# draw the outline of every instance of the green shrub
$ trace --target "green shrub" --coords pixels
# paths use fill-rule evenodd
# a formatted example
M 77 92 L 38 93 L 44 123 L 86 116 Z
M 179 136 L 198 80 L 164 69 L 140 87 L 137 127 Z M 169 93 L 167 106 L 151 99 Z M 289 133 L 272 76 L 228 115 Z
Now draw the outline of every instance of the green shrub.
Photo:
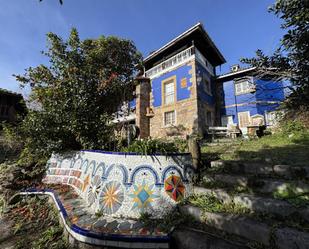
M 170 153 L 181 152 L 185 151 L 185 146 L 183 141 L 179 140 L 176 141 L 178 142 L 171 141 L 167 141 L 160 139 L 146 139 L 144 140 L 137 140 L 128 146 L 121 149 L 121 151 L 126 152 L 131 152 L 140 153 L 144 155 L 153 154 L 157 153 L 164 154 Z
M 15 139 L 15 135 L 13 133 L 13 128 L 7 125 L 2 123 L 1 127 L 3 131 L 0 131 L 0 164 L 6 161 L 13 161 L 17 159 L 22 149 L 23 145 L 23 144 L 20 139 Z
M 299 133 L 301 133 L 305 131 L 306 129 L 304 125 L 301 121 L 295 120 L 287 120 L 289 121 L 282 122 L 281 125 L 281 129 L 284 134 Z

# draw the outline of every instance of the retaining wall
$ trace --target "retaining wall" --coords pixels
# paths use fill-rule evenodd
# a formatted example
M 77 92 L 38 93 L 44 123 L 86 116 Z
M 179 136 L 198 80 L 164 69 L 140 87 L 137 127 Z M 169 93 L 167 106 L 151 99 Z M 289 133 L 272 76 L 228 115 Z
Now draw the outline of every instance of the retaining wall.
M 140 214 L 146 212 L 157 218 L 161 217 L 168 212 L 172 211 L 176 204 L 185 197 L 193 192 L 192 179 L 194 175 L 194 171 L 190 154 L 151 155 L 145 156 L 132 153 L 119 153 L 95 151 L 81 151 L 62 155 L 52 155 L 48 163 L 48 169 L 44 182 L 49 183 L 57 183 L 66 184 L 72 186 L 76 191 L 87 203 L 94 212 L 99 212 L 117 217 L 138 218 Z

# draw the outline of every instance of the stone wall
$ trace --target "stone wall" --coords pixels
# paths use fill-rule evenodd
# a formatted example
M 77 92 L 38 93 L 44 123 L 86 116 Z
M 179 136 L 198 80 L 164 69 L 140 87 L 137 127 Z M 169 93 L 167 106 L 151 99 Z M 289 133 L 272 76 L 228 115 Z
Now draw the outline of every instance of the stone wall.
M 47 175 L 44 180 L 47 183 L 57 183 L 66 184 L 72 186 L 77 192 L 87 203 L 93 211 L 118 217 L 125 217 L 138 218 L 141 213 L 149 213 L 155 217 L 161 217 L 168 212 L 172 211 L 176 204 L 186 196 L 192 193 L 192 187 L 191 180 L 193 176 L 192 160 L 189 154 L 176 154 L 168 156 L 158 155 L 145 156 L 132 154 L 105 152 L 98 152 L 82 151 L 69 154 L 64 156 L 54 155 L 49 159 Z
M 190 93 L 188 97 L 178 100 L 179 96 L 179 92 L 176 88 L 177 100 L 173 104 L 165 105 L 162 104 L 158 106 L 156 104 L 154 107 L 154 97 L 158 98 L 160 96 L 153 96 L 153 92 L 151 93 L 150 98 L 150 107 L 152 110 L 154 115 L 150 119 L 150 136 L 154 138 L 165 138 L 171 136 L 180 136 L 184 137 L 185 135 L 190 134 L 196 131 L 197 129 L 198 118 L 197 113 L 198 108 L 197 104 L 196 91 L 196 80 L 195 59 L 185 64 L 189 68 L 187 73 L 189 77 L 188 81 L 190 82 L 188 89 Z M 176 121 L 175 125 L 171 126 L 164 126 L 164 112 L 176 110 Z M 175 74 L 177 83 L 177 87 L 179 87 L 179 82 L 182 80 Z M 152 80 L 152 90 L 154 87 L 154 80 Z M 170 76 L 177 68 L 170 72 L 169 73 Z M 163 80 L 165 76 L 163 74 L 162 78 Z M 182 67 L 183 65 L 179 66 Z

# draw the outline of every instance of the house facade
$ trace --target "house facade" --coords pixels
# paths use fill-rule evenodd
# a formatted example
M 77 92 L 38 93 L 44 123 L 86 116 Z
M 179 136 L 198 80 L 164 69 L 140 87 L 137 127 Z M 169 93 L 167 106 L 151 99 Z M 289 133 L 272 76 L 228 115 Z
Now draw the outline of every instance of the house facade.
M 163 138 L 173 136 L 182 136 L 193 134 L 206 135 L 210 126 L 227 126 L 231 124 L 237 125 L 241 128 L 251 125 L 266 125 L 266 115 L 276 110 L 285 97 L 280 83 L 258 78 L 255 73 L 255 68 L 243 69 L 236 67 L 229 73 L 222 75 L 216 75 L 216 68 L 226 62 L 224 58 L 205 30 L 202 24 L 198 23 L 162 47 L 152 53 L 144 59 L 144 75 L 137 77 L 138 85 L 136 89 L 136 99 L 134 105 L 134 111 L 135 123 L 140 130 L 140 137 Z
M 23 114 L 21 113 L 25 113 L 26 109 L 25 105 L 21 102 L 23 102 L 23 98 L 21 94 L 16 93 L 3 89 L 0 88 L 0 122 L 4 121 L 13 122 L 15 121 L 18 113 Z
M 272 126 L 275 122 L 277 110 L 288 94 L 287 87 L 289 84 L 286 82 L 275 82 L 265 76 L 261 77 L 257 72 L 256 68 L 252 67 L 252 68 L 241 69 L 238 65 L 234 65 L 229 73 L 217 77 L 217 84 L 220 89 L 221 97 L 221 106 L 220 110 L 221 120 L 221 125 L 225 126 L 233 124 L 237 124 L 240 128 L 244 128 L 248 126 L 257 126 L 261 125 Z
M 137 90 L 136 111 L 136 115 L 137 125 L 149 130 L 148 135 L 152 137 L 183 136 L 187 134 L 198 133 L 202 134 L 206 132 L 208 126 L 216 125 L 216 114 L 219 107 L 216 102 L 217 94 L 215 85 L 216 73 L 215 68 L 225 62 L 225 59 L 205 31 L 200 22 L 161 48 L 154 52 L 144 59 L 145 71 L 144 77 L 140 78 L 141 84 Z M 141 113 L 138 111 L 140 106 L 146 109 L 146 113 L 142 113 L 146 118 L 139 117 Z

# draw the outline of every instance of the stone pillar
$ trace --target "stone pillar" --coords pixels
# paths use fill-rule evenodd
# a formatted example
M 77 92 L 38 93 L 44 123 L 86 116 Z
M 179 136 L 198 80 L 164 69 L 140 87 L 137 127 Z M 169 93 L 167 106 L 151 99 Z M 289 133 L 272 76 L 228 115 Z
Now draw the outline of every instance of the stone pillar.
M 145 77 L 140 76 L 136 78 L 136 79 L 138 83 L 136 87 L 136 124 L 140 130 L 140 133 L 139 138 L 145 138 L 149 137 L 150 133 L 150 121 L 148 116 L 147 118 L 147 109 L 149 109 L 150 105 L 150 94 L 151 88 L 150 83 L 150 79 Z

